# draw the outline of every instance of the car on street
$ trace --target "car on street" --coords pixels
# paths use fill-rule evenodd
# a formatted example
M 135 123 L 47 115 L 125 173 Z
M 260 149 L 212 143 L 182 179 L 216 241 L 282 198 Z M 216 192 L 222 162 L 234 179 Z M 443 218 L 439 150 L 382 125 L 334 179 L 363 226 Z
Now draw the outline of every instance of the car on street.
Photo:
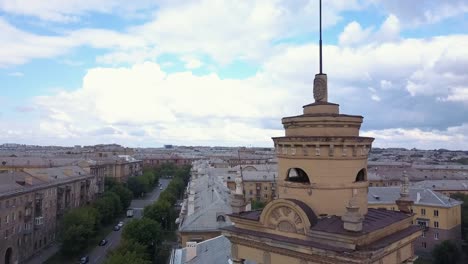
M 160 190 L 163 190 L 163 187 L 161 185 Z
M 118 231 L 122 228 L 118 225 L 117 225 L 113 227 L 114 232 L 115 231 Z
M 121 228 L 124 224 L 123 220 L 122 222 L 121 220 L 118 224 L 119 227 Z
M 89 256 L 84 256 L 80 258 L 79 262 L 80 264 L 84 264 L 89 263 Z
M 99 242 L 99 246 L 103 246 L 107 244 L 108 242 L 108 240 L 104 239 Z
M 128 209 L 126 214 L 128 218 L 129 217 L 133 217 L 134 213 L 133 209 Z

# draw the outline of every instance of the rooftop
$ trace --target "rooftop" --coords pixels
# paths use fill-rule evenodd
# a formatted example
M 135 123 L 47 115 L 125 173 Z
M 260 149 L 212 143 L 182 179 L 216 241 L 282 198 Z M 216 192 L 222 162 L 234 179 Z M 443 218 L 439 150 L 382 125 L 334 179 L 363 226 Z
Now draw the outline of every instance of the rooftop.
M 414 203 L 416 205 L 424 205 L 444 207 L 450 208 L 461 204 L 461 202 L 450 198 L 444 195 L 426 188 L 410 187 L 409 190 L 410 194 L 410 198 Z M 400 198 L 400 187 L 369 187 L 368 196 L 368 204 L 395 204 L 395 201 Z

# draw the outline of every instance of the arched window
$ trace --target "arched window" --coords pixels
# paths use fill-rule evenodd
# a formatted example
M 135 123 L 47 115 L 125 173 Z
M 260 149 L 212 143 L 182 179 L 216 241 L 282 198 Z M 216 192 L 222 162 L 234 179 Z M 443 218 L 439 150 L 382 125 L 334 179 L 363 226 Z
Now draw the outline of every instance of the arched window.
M 360 182 L 368 180 L 366 178 L 366 171 L 365 169 L 361 169 L 358 173 L 356 177 L 355 182 Z
M 301 183 L 310 184 L 310 181 L 308 176 L 305 171 L 299 168 L 292 168 L 288 170 L 286 181 L 292 182 L 296 182 Z
M 225 222 L 226 221 L 224 216 L 222 215 L 218 215 L 217 218 L 217 222 Z

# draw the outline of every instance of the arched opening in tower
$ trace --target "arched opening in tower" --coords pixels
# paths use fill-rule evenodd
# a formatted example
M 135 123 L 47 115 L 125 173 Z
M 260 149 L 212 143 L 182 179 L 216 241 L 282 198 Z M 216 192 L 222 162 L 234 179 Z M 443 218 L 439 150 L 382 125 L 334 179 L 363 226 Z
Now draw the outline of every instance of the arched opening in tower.
M 299 168 L 289 168 L 287 176 L 286 181 L 293 182 L 308 184 L 310 184 L 310 181 L 308 176 L 305 171 Z
M 360 182 L 368 180 L 366 178 L 366 171 L 365 169 L 361 169 L 358 173 L 356 177 L 355 182 Z

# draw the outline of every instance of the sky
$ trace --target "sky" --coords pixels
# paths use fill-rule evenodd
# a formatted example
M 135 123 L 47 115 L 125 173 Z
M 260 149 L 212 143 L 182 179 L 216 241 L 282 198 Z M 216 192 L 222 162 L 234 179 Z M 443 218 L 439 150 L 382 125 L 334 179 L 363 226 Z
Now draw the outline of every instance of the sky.
M 285 135 L 280 118 L 301 114 L 303 105 L 313 102 L 313 79 L 318 70 L 318 0 L 134 0 L 0 0 L 0 143 L 12 143 L 67 146 L 115 143 L 133 147 L 155 147 L 167 144 L 182 145 L 273 146 L 272 137 Z M 323 70 L 328 75 L 329 101 L 340 104 L 341 113 L 365 116 L 360 135 L 375 137 L 373 147 L 398 147 L 428 149 L 468 149 L 468 0 L 323 0 Z

